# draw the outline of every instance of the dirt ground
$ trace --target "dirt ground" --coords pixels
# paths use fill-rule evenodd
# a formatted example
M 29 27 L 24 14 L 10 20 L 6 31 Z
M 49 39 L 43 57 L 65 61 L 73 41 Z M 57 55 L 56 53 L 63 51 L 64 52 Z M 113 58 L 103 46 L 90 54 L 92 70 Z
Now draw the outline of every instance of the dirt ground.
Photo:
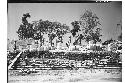
M 91 71 L 90 69 L 85 69 L 81 68 L 83 69 L 73 70 L 41 70 L 36 73 L 26 74 L 19 73 L 19 71 L 15 70 L 9 70 L 8 73 L 8 83 L 36 83 L 51 82 L 57 83 L 60 82 L 58 83 L 71 82 L 121 82 L 122 80 L 122 74 L 121 69 L 95 69 Z

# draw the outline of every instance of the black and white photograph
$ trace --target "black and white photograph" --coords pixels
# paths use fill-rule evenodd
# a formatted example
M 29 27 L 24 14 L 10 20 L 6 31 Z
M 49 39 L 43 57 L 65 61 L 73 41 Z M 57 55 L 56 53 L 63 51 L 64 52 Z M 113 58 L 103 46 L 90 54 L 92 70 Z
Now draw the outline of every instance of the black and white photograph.
M 62 83 L 69 82 L 67 83 L 78 82 L 122 82 L 122 1 L 88 1 L 84 2 L 80 1 L 79 2 L 71 1 L 67 2 L 63 1 L 59 2 L 53 1 L 55 2 L 26 2 L 22 3 L 17 1 L 15 3 L 8 0 L 7 5 L 7 83 L 42 83 L 46 82 L 55 83 Z

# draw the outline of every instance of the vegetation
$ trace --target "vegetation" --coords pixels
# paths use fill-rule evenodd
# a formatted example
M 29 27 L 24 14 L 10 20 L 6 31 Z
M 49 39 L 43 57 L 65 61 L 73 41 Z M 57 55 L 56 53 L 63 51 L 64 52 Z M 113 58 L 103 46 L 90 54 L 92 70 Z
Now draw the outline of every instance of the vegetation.
M 100 37 L 103 35 L 100 34 L 101 28 L 98 26 L 101 25 L 99 19 L 99 17 L 91 11 L 86 10 L 86 11 L 82 16 L 81 14 L 80 20 L 81 28 L 84 34 L 85 40 L 88 42 L 92 40 L 94 41 L 94 43 L 98 42 L 102 42 L 101 41 Z
M 29 16 L 29 18 L 31 17 L 29 13 L 23 14 L 22 21 L 22 23 L 19 28 L 17 32 L 19 37 L 19 39 L 23 39 L 32 38 L 36 40 L 40 40 L 39 39 L 42 41 L 43 40 L 43 36 L 44 34 L 48 34 L 49 40 L 49 41 L 52 47 L 53 42 L 51 41 L 56 37 L 58 37 L 59 41 L 62 42 L 63 42 L 62 38 L 64 34 L 69 33 L 67 32 L 71 32 L 74 38 L 75 36 L 76 40 L 74 43 L 75 44 L 80 44 L 81 46 L 81 40 L 86 40 L 84 41 L 88 42 L 92 40 L 93 40 L 95 44 L 97 42 L 101 42 L 100 36 L 101 37 L 102 35 L 100 34 L 101 28 L 99 28 L 99 25 L 101 25 L 99 21 L 99 19 L 92 11 L 88 11 L 88 10 L 82 15 L 81 16 L 79 21 L 77 21 L 71 22 L 71 23 L 73 27 L 74 28 L 70 31 L 69 25 L 68 27 L 66 24 L 62 24 L 59 22 L 55 22 L 47 21 L 49 20 L 44 21 L 41 19 L 38 21 L 33 21 L 33 23 L 28 23 L 27 19 Z
M 79 21 L 75 21 L 71 23 L 73 27 L 73 30 L 72 28 L 71 32 L 74 38 L 76 36 L 76 42 L 75 40 L 74 44 L 81 44 L 81 40 L 85 40 L 86 42 L 93 41 L 93 43 L 100 42 L 101 42 L 100 36 L 101 37 L 102 36 L 100 32 L 101 30 L 102 29 L 98 26 L 101 25 L 99 19 L 99 17 L 95 16 L 97 15 L 92 12 L 93 11 L 86 10 L 84 14 L 82 14 Z M 78 35 L 75 34 L 77 33 Z
M 25 39 L 32 38 L 36 40 L 37 40 L 41 39 L 39 40 L 43 41 L 43 35 L 46 34 L 47 34 L 49 38 L 49 41 L 51 44 L 52 47 L 52 41 L 55 37 L 59 37 L 57 38 L 61 41 L 59 42 L 63 42 L 62 39 L 63 35 L 69 32 L 70 31 L 69 26 L 65 25 L 67 24 L 62 24 L 59 22 L 55 22 L 47 21 L 49 20 L 44 21 L 41 19 L 38 21 L 33 21 L 33 23 L 28 23 L 27 19 L 25 18 L 30 17 L 29 13 L 25 14 L 24 14 L 22 18 L 22 23 L 24 24 L 21 24 L 17 32 L 19 37 L 19 39 Z

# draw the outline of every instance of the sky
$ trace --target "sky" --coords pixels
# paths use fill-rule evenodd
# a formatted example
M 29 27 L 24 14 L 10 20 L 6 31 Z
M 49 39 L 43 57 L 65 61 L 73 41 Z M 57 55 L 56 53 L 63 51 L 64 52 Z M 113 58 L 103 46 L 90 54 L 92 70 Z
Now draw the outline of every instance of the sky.
M 80 19 L 80 15 L 82 15 L 85 11 L 86 10 L 90 10 L 97 15 L 100 19 L 101 24 L 100 28 L 103 30 L 101 32 L 103 36 L 101 37 L 102 41 L 104 41 L 111 38 L 116 39 L 117 39 L 118 35 L 121 33 L 121 29 L 119 28 L 117 28 L 117 23 L 119 23 L 122 19 L 122 7 L 119 3 L 113 2 L 109 2 L 111 3 L 8 3 L 8 19 L 7 38 L 11 39 L 10 40 L 14 39 L 18 39 L 18 36 L 16 32 L 18 29 L 21 23 L 21 19 L 24 13 L 30 13 L 31 17 L 32 18 L 28 18 L 29 23 L 30 22 L 40 20 L 40 19 L 52 21 L 56 21 L 67 24 L 68 26 L 72 27 L 71 24 L 71 22 L 75 21 Z

